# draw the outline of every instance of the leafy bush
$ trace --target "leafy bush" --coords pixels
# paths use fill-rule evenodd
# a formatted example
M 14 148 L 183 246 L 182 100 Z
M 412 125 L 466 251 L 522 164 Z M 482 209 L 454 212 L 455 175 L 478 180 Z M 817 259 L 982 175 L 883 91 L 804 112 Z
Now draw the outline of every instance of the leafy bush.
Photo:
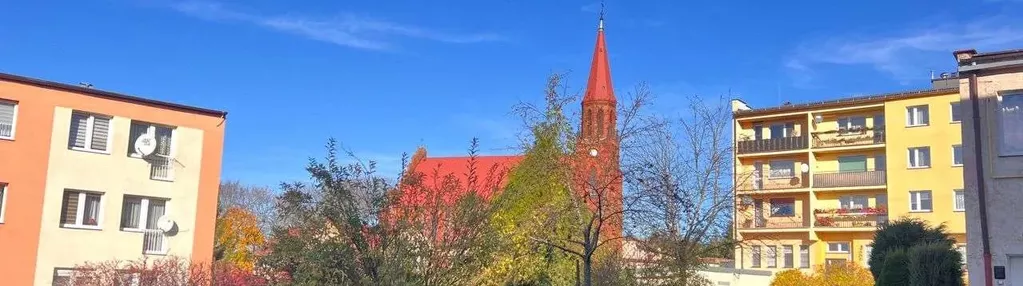
M 791 269 L 789 270 L 783 271 L 776 274 L 770 285 L 773 286 L 811 286 L 812 278 L 806 275 L 802 271 L 795 269 Z
M 881 276 L 882 271 L 886 256 L 889 252 L 900 249 L 905 250 L 915 245 L 927 243 L 938 243 L 946 245 L 950 250 L 955 241 L 947 234 L 945 225 L 940 225 L 933 227 L 929 226 L 925 221 L 913 218 L 901 218 L 882 227 L 875 233 L 873 247 L 870 256 L 871 257 L 869 263 L 870 271 L 876 279 Z
M 901 249 L 896 249 L 886 253 L 881 272 L 879 276 L 876 276 L 878 286 L 886 286 L 890 285 L 894 286 L 909 285 L 908 257 L 905 251 Z
M 963 274 L 961 266 L 962 260 L 961 254 L 953 249 L 948 245 L 944 243 L 927 243 L 914 246 L 908 250 L 908 265 L 910 281 L 909 285 L 916 286 L 958 286 L 963 285 Z

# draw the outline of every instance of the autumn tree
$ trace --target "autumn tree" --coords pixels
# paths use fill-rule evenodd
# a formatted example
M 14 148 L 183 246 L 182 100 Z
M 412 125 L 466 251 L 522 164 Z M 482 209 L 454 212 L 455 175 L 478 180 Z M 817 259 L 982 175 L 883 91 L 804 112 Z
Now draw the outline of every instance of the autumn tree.
M 265 240 L 264 235 L 259 228 L 256 216 L 246 209 L 236 206 L 234 207 L 229 207 L 222 215 L 217 218 L 215 233 L 215 249 L 217 250 L 219 261 L 224 261 L 230 263 L 243 270 L 252 271 L 258 258 L 255 252 L 259 250 L 264 246 Z
M 702 280 L 697 271 L 703 267 L 702 258 L 723 256 L 733 250 L 737 243 L 732 235 L 731 218 L 734 199 L 732 184 L 732 156 L 730 134 L 731 113 L 725 99 L 712 100 L 696 97 L 691 97 L 681 119 L 672 121 L 649 130 L 641 138 L 644 144 L 637 144 L 630 157 L 628 184 L 637 191 L 638 204 L 633 214 L 638 230 L 648 235 L 640 241 L 639 249 L 654 256 L 652 263 L 644 270 L 646 275 L 669 279 L 681 284 L 687 284 L 691 280 Z
M 222 215 L 230 208 L 235 207 L 243 209 L 255 216 L 259 229 L 268 234 L 275 222 L 275 196 L 270 188 L 261 186 L 247 185 L 239 181 L 227 181 L 220 184 L 218 199 L 218 207 L 217 212 L 218 216 Z

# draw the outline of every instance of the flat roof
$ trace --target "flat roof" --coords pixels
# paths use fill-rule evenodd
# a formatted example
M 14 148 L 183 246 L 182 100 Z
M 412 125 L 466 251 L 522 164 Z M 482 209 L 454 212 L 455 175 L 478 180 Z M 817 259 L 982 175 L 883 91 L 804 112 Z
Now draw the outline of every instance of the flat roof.
M 738 118 L 747 116 L 760 115 L 789 111 L 804 110 L 835 107 L 858 105 L 900 99 L 938 95 L 958 92 L 958 88 L 948 88 L 946 89 L 932 89 L 916 90 L 879 94 L 830 100 L 777 106 L 761 108 L 756 108 L 748 110 L 738 110 L 733 113 L 733 117 Z
M 107 91 L 75 85 L 56 82 L 5 73 L 0 73 L 0 80 L 15 82 L 46 88 L 54 89 L 78 93 L 92 96 L 110 99 L 130 102 L 138 104 L 151 106 L 181 111 L 221 117 L 226 117 L 227 112 L 223 111 L 203 108 L 150 99 L 124 94 Z

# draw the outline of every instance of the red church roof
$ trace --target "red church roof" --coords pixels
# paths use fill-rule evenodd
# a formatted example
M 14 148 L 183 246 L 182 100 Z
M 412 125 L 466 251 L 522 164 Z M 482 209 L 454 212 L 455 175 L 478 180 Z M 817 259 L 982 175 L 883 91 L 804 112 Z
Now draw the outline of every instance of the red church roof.
M 603 19 L 601 19 L 598 29 L 596 45 L 592 59 L 591 67 L 586 90 L 583 101 L 616 101 L 613 88 L 610 68 L 605 41 L 603 25 Z
M 522 160 L 523 156 L 496 156 L 454 157 L 428 157 L 426 149 L 421 147 L 412 157 L 408 167 L 409 172 L 405 177 L 420 176 L 422 180 L 418 187 L 423 189 L 436 191 L 441 190 L 455 192 L 444 194 L 444 201 L 452 201 L 464 195 L 470 191 L 474 191 L 484 198 L 491 198 L 497 190 L 506 184 L 508 173 Z M 444 185 L 447 179 L 454 179 L 458 184 L 456 189 Z M 406 194 L 406 200 L 420 201 L 424 199 L 411 194 Z M 470 179 L 474 179 L 476 184 L 474 190 L 470 190 L 469 185 Z M 470 173 L 474 173 L 474 177 L 470 178 Z

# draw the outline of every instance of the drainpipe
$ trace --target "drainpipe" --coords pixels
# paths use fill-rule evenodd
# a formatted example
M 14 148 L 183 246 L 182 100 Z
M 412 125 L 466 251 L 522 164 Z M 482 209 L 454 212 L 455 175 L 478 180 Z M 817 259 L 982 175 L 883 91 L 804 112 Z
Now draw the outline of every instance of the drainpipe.
M 980 224 L 981 228 L 981 241 L 983 252 L 983 265 L 985 281 L 984 286 L 993 286 L 992 254 L 990 250 L 988 230 L 988 225 L 986 201 L 986 178 L 984 174 L 984 170 L 985 162 L 982 151 L 980 115 L 980 108 L 978 98 L 977 76 L 976 72 L 971 72 L 969 79 L 969 97 L 971 102 L 975 164 L 978 191 Z

